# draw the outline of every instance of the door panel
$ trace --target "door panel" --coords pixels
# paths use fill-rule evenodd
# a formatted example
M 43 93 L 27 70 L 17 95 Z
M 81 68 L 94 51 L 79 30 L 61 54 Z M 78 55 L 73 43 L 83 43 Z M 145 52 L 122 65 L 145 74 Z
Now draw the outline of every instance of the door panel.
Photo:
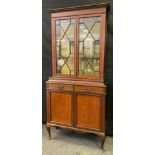
M 56 68 L 57 74 L 72 75 L 76 74 L 75 73 L 74 62 L 74 42 L 75 34 L 74 36 L 75 30 L 75 19 L 64 19 L 62 20 L 56 20 L 56 63 L 57 67 Z
M 80 127 L 84 128 L 98 130 L 100 129 L 100 107 L 101 109 L 100 104 L 100 96 L 89 95 L 77 94 L 76 112 L 76 126 L 82 128 Z
M 79 75 L 82 76 L 90 76 L 99 77 L 99 69 L 100 45 L 100 27 L 101 19 L 98 15 L 97 17 L 85 17 L 79 18 Z
M 68 125 L 70 126 L 71 124 L 72 116 L 71 118 L 72 110 L 72 95 L 71 93 L 57 92 L 51 92 L 51 103 L 50 101 L 51 105 L 50 107 L 51 111 L 51 121 L 57 123 Z

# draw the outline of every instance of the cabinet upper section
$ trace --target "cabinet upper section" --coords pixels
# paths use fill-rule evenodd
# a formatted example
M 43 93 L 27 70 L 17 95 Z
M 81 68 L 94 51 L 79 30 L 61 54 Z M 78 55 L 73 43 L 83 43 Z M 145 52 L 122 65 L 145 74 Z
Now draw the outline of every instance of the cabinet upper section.
M 109 4 L 101 4 L 99 5 L 92 5 L 80 7 L 68 8 L 63 9 L 51 10 L 51 19 L 52 41 L 52 56 L 53 76 L 56 77 L 86 79 L 90 80 L 94 80 L 104 81 L 104 62 L 105 44 L 106 22 L 106 12 L 109 7 Z

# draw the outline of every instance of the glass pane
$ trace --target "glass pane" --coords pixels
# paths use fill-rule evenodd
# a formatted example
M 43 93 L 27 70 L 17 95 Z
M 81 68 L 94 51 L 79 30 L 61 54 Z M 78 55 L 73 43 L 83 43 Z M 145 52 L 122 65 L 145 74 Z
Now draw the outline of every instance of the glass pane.
M 72 75 L 74 74 L 74 26 L 75 20 L 73 19 L 68 19 L 66 20 L 57 20 L 56 23 L 56 47 L 57 69 L 57 73 L 63 74 L 67 74 Z
M 99 76 L 99 61 L 100 43 L 100 17 L 87 17 L 85 18 L 80 18 L 79 21 L 79 75 L 82 76 Z

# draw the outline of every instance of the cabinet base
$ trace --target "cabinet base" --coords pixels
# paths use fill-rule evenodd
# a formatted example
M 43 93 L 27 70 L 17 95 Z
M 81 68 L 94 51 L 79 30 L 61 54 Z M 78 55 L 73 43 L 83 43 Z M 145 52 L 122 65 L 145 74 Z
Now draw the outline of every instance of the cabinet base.
M 50 127 L 53 126 L 57 127 L 55 128 L 57 129 L 62 128 L 75 131 L 87 133 L 93 133 L 99 135 L 101 139 L 101 148 L 102 150 L 104 145 L 105 139 L 105 133 L 93 131 L 82 129 L 80 129 L 72 127 L 65 126 L 54 124 L 46 123 L 46 127 L 48 134 L 48 138 L 50 141 L 51 137 L 51 131 Z

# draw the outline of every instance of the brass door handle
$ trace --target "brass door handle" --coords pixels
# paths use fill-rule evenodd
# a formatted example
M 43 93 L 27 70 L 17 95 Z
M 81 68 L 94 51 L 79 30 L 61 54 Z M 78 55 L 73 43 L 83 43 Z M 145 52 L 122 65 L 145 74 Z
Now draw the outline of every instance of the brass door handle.
M 93 89 L 89 88 L 86 88 L 85 91 L 87 92 L 89 92 Z
M 60 89 L 63 89 L 64 87 L 60 85 L 58 85 L 59 90 Z

